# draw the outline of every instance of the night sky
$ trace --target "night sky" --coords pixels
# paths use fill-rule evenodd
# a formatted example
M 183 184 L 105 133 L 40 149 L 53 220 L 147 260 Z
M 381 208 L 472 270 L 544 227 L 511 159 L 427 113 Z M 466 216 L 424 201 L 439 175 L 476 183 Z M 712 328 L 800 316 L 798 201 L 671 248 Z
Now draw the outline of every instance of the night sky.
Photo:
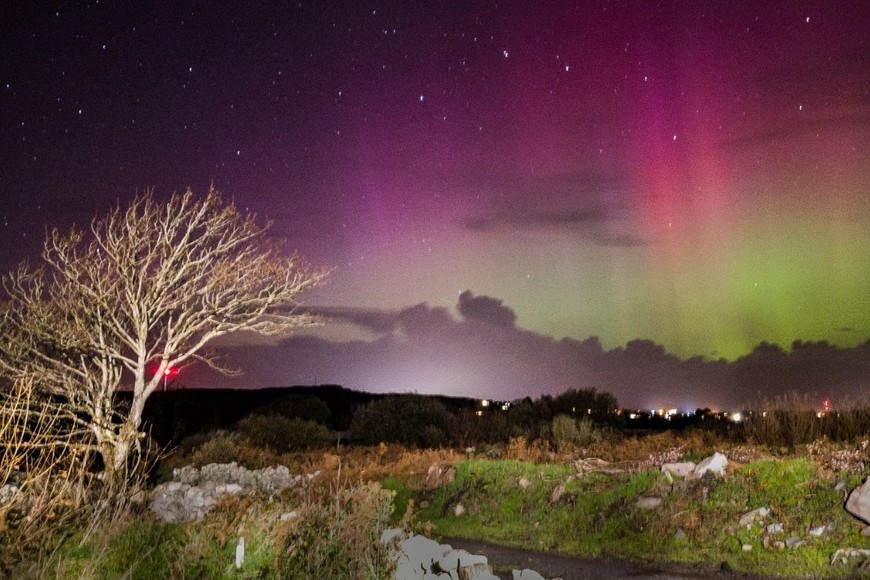
M 36 254 L 47 227 L 81 224 L 150 187 L 159 198 L 190 186 L 204 194 L 210 182 L 240 206 L 275 221 L 272 231 L 314 264 L 334 269 L 328 285 L 303 299 L 326 317 L 318 332 L 263 345 L 247 337 L 222 345 L 247 371 L 243 378 L 224 381 L 192 369 L 185 383 L 260 386 L 329 381 L 371 391 L 411 391 L 510 398 L 589 386 L 614 391 L 622 402 L 641 405 L 712 405 L 739 402 L 761 391 L 792 386 L 841 395 L 862 393 L 870 361 L 870 9 L 862 2 L 553 2 L 427 2 L 176 3 L 174 10 L 143 2 L 15 2 L 0 7 L 0 238 L 4 271 Z

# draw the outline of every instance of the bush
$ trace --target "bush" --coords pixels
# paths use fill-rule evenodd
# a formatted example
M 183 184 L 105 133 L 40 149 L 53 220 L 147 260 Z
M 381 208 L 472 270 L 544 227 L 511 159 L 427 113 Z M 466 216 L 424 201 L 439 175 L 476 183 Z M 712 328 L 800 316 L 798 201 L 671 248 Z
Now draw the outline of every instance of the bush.
M 567 415 L 561 414 L 553 418 L 552 427 L 552 434 L 553 442 L 559 451 L 567 451 L 576 448 L 590 445 L 602 439 L 602 435 L 589 418 L 584 418 L 579 421 Z
M 389 396 L 370 402 L 356 411 L 351 422 L 351 436 L 353 440 L 364 444 L 395 443 L 420 447 L 437 447 L 448 443 L 455 424 L 455 419 L 440 401 L 431 397 L 416 395 Z
M 229 463 L 234 462 L 249 469 L 256 469 L 281 463 L 281 458 L 274 452 L 266 448 L 256 447 L 238 433 L 214 431 L 209 439 L 200 445 L 191 455 L 189 461 L 185 462 L 183 457 L 173 458 L 172 464 L 178 466 L 189 463 L 198 467 L 214 463 Z
M 279 452 L 302 450 L 329 446 L 335 440 L 327 428 L 312 421 L 295 418 L 291 419 L 278 415 L 264 415 L 252 414 L 242 419 L 236 426 L 237 430 L 253 445 L 270 449 Z
M 329 421 L 331 414 L 329 406 L 319 396 L 291 393 L 278 398 L 266 407 L 258 408 L 255 413 L 262 415 L 279 415 L 291 419 L 297 418 L 318 423 L 324 425 Z

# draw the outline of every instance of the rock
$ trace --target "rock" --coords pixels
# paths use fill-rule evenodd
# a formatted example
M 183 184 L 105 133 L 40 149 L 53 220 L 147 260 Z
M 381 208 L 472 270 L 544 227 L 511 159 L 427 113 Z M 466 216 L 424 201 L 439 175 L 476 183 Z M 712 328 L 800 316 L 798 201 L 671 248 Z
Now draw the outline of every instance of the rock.
M 824 525 L 808 530 L 808 534 L 813 537 L 820 537 L 824 535 L 828 530 L 828 526 Z
M 637 499 L 636 506 L 639 509 L 653 509 L 658 507 L 662 502 L 662 498 L 658 497 L 648 496 L 642 496 Z
M 673 478 L 669 472 L 663 472 L 646 492 L 646 495 L 662 497 L 667 495 L 673 490 Z
M 725 469 L 728 462 L 726 456 L 717 452 L 711 456 L 704 459 L 695 467 L 691 474 L 691 477 L 698 478 L 709 472 L 721 476 L 725 474 Z
M 741 516 L 739 520 L 738 525 L 742 527 L 745 526 L 749 526 L 759 520 L 767 516 L 771 511 L 766 507 L 760 507 L 749 512 Z
M 446 572 L 452 576 L 455 571 L 460 580 L 469 580 L 477 578 L 478 574 L 491 574 L 491 569 L 488 564 L 486 556 L 471 554 L 463 550 L 451 550 L 436 562 L 436 569 Z
M 782 533 L 784 530 L 782 523 L 772 523 L 766 527 L 766 532 L 769 534 Z
M 382 533 L 380 540 L 382 544 L 388 544 L 394 540 L 401 540 L 405 538 L 405 531 L 400 528 L 392 528 L 384 530 Z
M 785 543 L 781 541 L 774 541 L 772 545 L 774 549 L 781 550 L 785 549 Z
M 523 477 L 519 480 L 518 484 L 520 488 L 524 490 L 528 489 L 531 484 L 530 480 L 524 477 Z
M 521 570 L 512 570 L 512 580 L 547 580 L 537 572 L 533 570 L 529 569 L 525 569 Z
M 453 510 L 454 516 L 458 517 L 464 514 L 466 510 L 462 503 L 457 503 Z
M 794 548 L 799 546 L 803 544 L 803 540 L 800 537 L 794 536 L 785 540 L 785 546 L 789 548 Z
M 678 541 L 683 541 L 687 540 L 687 535 L 685 531 L 681 528 L 678 528 L 674 535 L 674 539 Z
M 848 564 L 851 558 L 861 558 L 865 559 L 870 558 L 870 550 L 866 549 L 843 548 L 837 550 L 832 556 L 830 564 L 833 565 L 839 563 L 844 564 Z
M 834 486 L 834 490 L 838 491 L 842 491 L 845 489 L 846 485 L 846 481 L 844 480 L 838 480 Z
M 753 550 L 752 545 L 748 544 L 743 544 L 742 547 L 742 551 L 747 552 L 749 552 Z
M 493 574 L 486 557 L 482 555 L 471 554 L 463 550 L 455 550 L 447 544 L 440 544 L 428 538 L 418 535 L 412 535 L 399 541 L 398 550 L 393 557 L 397 563 L 395 579 L 400 580 L 498 580 Z M 390 529 L 382 533 L 382 542 L 387 543 L 403 537 L 406 532 L 400 529 Z
M 451 550 L 436 562 L 441 571 L 448 572 L 452 570 L 458 570 L 465 568 L 476 566 L 482 564 L 487 565 L 487 557 L 482 555 L 471 554 L 463 550 Z
M 455 478 L 455 470 L 451 465 L 447 464 L 442 465 L 434 464 L 428 468 L 427 475 L 427 482 L 432 485 L 438 487 L 452 482 Z
M 298 517 L 298 513 L 294 510 L 288 512 L 282 513 L 279 517 L 279 521 L 285 522 Z
M 565 492 L 565 483 L 561 483 L 554 488 L 550 495 L 549 503 L 556 503 L 561 499 Z
M 420 535 L 412 535 L 412 536 L 400 542 L 400 564 L 402 557 L 411 563 L 411 569 L 416 570 L 431 570 L 432 565 L 435 561 L 440 559 L 448 550 L 433 540 Z
M 870 523 L 870 478 L 860 486 L 856 488 L 850 493 L 845 506 L 846 511 L 867 523 Z
M 232 462 L 224 464 L 209 464 L 199 469 L 191 465 L 173 470 L 174 481 L 164 483 L 155 487 L 151 494 L 151 509 L 161 520 L 179 523 L 200 520 L 221 496 L 253 492 L 275 493 L 302 481 L 301 476 L 291 477 L 288 467 L 280 466 L 251 471 Z
M 16 485 L 12 484 L 4 484 L 0 489 L 0 505 L 12 502 L 18 495 L 20 491 L 20 487 Z
M 870 526 L 867 526 L 862 529 L 861 534 L 866 537 L 870 537 Z
M 661 471 L 679 477 L 686 477 L 692 473 L 696 469 L 696 464 L 693 462 L 680 462 L 676 463 L 666 463 L 661 466 Z

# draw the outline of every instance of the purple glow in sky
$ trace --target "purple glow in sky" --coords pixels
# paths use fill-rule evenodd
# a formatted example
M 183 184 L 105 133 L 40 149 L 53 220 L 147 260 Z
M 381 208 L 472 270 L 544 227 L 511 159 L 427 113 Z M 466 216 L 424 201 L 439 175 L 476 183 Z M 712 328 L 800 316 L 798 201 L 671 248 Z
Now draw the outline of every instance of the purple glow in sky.
M 80 224 L 149 186 L 161 197 L 190 185 L 203 193 L 211 182 L 239 205 L 276 221 L 273 232 L 315 264 L 335 268 L 330 284 L 305 299 L 333 317 L 316 336 L 295 338 L 252 359 L 243 383 L 253 387 L 316 380 L 365 389 L 519 396 L 588 385 L 615 390 L 622 401 L 645 403 L 662 393 L 683 399 L 723 400 L 735 380 L 709 370 L 748 355 L 761 342 L 828 341 L 859 361 L 870 327 L 870 11 L 849 2 L 670 2 L 652 3 L 466 3 L 299 2 L 230 6 L 183 2 L 166 9 L 149 3 L 6 3 L 2 9 L 2 67 L 0 71 L 0 234 L 4 243 L 4 270 L 35 253 L 46 226 Z M 647 382 L 625 378 L 639 359 L 661 359 L 669 374 Z M 496 324 L 467 313 L 469 295 L 504 316 Z M 848 393 L 863 386 L 852 377 L 830 386 Z

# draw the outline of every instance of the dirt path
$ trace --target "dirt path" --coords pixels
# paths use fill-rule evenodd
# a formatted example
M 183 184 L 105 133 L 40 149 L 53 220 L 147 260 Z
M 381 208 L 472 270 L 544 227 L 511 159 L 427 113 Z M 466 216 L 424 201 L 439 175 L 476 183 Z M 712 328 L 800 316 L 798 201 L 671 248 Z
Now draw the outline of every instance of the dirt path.
M 638 580 L 700 579 L 711 578 L 753 580 L 760 580 L 766 577 L 738 573 L 728 570 L 717 564 L 698 564 L 690 565 L 670 564 L 666 565 L 605 559 L 582 559 L 546 553 L 502 547 L 484 542 L 451 538 L 442 538 L 441 542 L 472 553 L 485 555 L 493 569 L 502 579 L 511 580 L 510 570 L 527 568 L 535 570 L 546 578 L 561 578 L 565 580 L 607 580 L 619 578 L 630 578 Z

